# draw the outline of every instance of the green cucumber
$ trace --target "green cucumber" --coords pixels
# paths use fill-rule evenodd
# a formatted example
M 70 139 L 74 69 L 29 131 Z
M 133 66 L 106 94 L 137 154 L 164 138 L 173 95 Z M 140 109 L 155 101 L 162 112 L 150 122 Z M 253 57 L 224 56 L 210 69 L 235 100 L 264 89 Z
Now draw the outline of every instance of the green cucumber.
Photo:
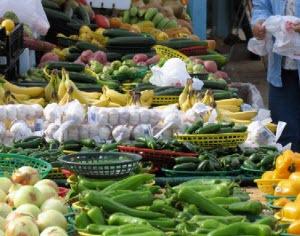
M 89 14 L 85 8 L 81 5 L 79 5 L 75 10 L 75 12 L 84 23 L 84 24 L 89 25 L 91 23 L 90 20 Z
M 177 164 L 190 163 L 199 163 L 200 160 L 198 158 L 194 157 L 179 157 L 175 158 L 176 165 Z
M 72 81 L 82 83 L 88 83 L 95 84 L 97 83 L 97 79 L 94 77 L 84 73 L 73 72 L 69 72 L 69 76 Z
M 127 31 L 129 30 L 121 29 L 106 29 L 105 31 L 104 29 L 103 35 L 106 37 L 112 38 L 121 37 L 135 36 L 139 36 L 140 38 L 141 34 L 133 32 Z
M 62 12 L 57 10 L 52 9 L 45 7 L 44 6 L 44 10 L 48 18 L 59 20 L 66 22 L 68 22 L 72 19 L 69 16 Z
M 46 64 L 48 69 L 53 70 L 51 69 L 55 69 L 60 70 L 64 68 L 65 69 L 68 71 L 79 72 L 83 71 L 85 68 L 85 66 L 83 65 L 70 62 L 65 62 L 62 61 L 58 62 L 49 62 Z
M 190 126 L 186 131 L 187 134 L 193 134 L 197 129 L 198 131 L 198 129 L 203 127 L 203 121 L 202 119 L 198 119 L 195 123 Z
M 233 132 L 241 132 L 242 133 L 247 131 L 247 127 L 245 126 L 235 126 L 231 129 L 233 129 Z
M 214 134 L 218 132 L 221 128 L 221 125 L 220 124 L 216 124 L 210 123 L 212 124 L 208 124 L 203 127 L 196 130 L 195 133 L 198 134 Z
M 83 51 L 86 50 L 90 50 L 94 52 L 99 51 L 104 51 L 105 53 L 106 49 L 104 48 L 103 48 L 91 43 L 83 41 L 80 41 L 76 43 L 76 47 Z
M 205 80 L 203 81 L 204 85 L 204 88 L 212 89 L 216 89 L 225 90 L 228 88 L 227 83 L 225 80 L 217 79 L 219 80 Z
M 143 47 L 151 46 L 155 45 L 156 41 L 151 37 L 143 37 L 139 36 L 139 37 L 132 36 L 129 36 L 125 37 L 119 37 L 113 38 L 108 40 L 107 45 L 108 46 L 126 46 Z
M 178 171 L 195 171 L 197 168 L 197 164 L 192 162 L 188 162 L 190 163 L 184 163 L 175 165 L 173 168 L 173 170 Z
M 42 0 L 42 3 L 43 7 L 49 8 L 51 9 L 58 10 L 60 9 L 59 5 L 54 2 L 50 0 Z

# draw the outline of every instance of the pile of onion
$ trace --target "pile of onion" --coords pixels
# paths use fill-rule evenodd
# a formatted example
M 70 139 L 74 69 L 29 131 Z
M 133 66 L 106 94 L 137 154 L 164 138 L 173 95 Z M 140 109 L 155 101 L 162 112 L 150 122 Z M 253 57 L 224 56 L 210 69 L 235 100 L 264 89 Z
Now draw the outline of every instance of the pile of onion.
M 12 179 L 14 183 L 18 183 L 24 185 L 33 185 L 39 181 L 40 180 L 38 171 L 35 169 L 29 166 L 23 166 L 15 171 L 12 176 Z

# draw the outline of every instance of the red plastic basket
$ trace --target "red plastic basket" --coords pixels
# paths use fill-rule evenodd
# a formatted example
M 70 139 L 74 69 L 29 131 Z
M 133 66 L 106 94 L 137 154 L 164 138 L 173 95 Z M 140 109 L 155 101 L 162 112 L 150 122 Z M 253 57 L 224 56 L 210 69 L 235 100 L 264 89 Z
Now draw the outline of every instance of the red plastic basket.
M 183 48 L 179 50 L 179 51 L 187 56 L 191 56 L 204 55 L 208 54 L 207 48 L 208 49 L 206 46 L 195 46 L 193 47 Z
M 130 146 L 118 146 L 118 150 L 121 152 L 133 153 L 138 154 L 142 156 L 142 161 L 145 162 L 150 162 L 153 164 L 153 168 L 155 169 L 166 168 L 172 168 L 175 163 L 174 157 L 178 157 L 182 156 L 189 157 L 195 157 L 199 154 L 195 153 L 192 153 L 178 152 L 166 150 L 155 150 L 151 149 L 134 147 Z
M 69 191 L 69 189 L 68 188 L 60 187 L 59 186 L 58 195 L 63 198 L 66 196 Z

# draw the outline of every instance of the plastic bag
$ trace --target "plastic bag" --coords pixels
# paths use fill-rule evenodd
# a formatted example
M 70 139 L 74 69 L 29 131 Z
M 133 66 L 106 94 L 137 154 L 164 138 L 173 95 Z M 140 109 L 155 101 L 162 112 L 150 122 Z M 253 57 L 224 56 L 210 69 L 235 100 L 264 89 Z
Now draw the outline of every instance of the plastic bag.
M 152 133 L 151 125 L 147 124 L 142 124 L 138 125 L 134 128 L 132 133 L 132 137 L 135 139 L 140 138 L 138 137 L 152 136 L 153 131 Z
M 273 52 L 283 56 L 286 56 L 292 59 L 300 59 L 300 37 L 298 33 L 293 30 L 293 25 L 300 23 L 300 18 L 292 16 L 283 16 L 278 15 L 269 17 L 264 23 L 264 24 L 268 33 L 269 31 L 275 39 L 275 42 L 273 46 Z
M 33 135 L 31 130 L 24 121 L 17 121 L 11 126 L 10 131 L 10 132 L 12 136 L 15 140 L 20 140 L 26 138 Z
M 257 55 L 261 56 L 265 56 L 269 54 L 272 50 L 272 44 L 273 46 L 272 37 L 270 34 L 267 34 L 266 39 L 262 40 L 259 40 L 255 38 L 251 38 L 248 43 L 247 48 L 249 51 Z
M 191 79 L 191 77 L 187 71 L 185 62 L 178 58 L 172 58 L 168 60 L 167 60 L 163 66 L 161 68 L 157 66 L 153 66 L 151 69 L 152 73 L 152 77 L 149 80 L 151 84 L 162 87 L 167 86 L 184 87 L 186 83 L 187 79 Z M 200 80 L 194 79 L 193 88 L 196 90 L 201 90 L 203 83 L 202 84 Z
M 62 107 L 60 106 L 56 103 L 53 103 L 49 104 L 44 108 L 43 113 L 46 120 L 50 122 L 60 122 L 62 117 L 63 111 Z
M 85 111 L 83 105 L 77 100 L 75 100 L 67 104 L 64 108 L 64 121 L 72 121 L 77 124 L 79 125 L 80 124 L 84 121 L 85 115 Z
M 128 141 L 130 138 L 131 132 L 131 128 L 124 125 L 120 125 L 116 127 L 115 127 L 113 131 L 112 130 L 112 135 L 115 141 L 117 142 L 121 142 Z
M 71 120 L 65 122 L 60 125 L 58 130 L 56 130 L 56 131 L 53 135 L 53 139 L 58 140 L 56 141 L 62 142 L 68 140 L 69 140 L 69 132 L 68 132 L 70 127 L 75 126 L 75 122 Z
M 27 24 L 32 30 L 32 31 L 41 35 L 46 35 L 50 26 L 49 22 L 46 15 L 40 0 L 24 0 L 20 1 L 16 0 L 1 0 L 0 3 L 0 16 L 1 16 L 7 11 L 13 11 L 18 17 L 20 21 L 21 22 Z

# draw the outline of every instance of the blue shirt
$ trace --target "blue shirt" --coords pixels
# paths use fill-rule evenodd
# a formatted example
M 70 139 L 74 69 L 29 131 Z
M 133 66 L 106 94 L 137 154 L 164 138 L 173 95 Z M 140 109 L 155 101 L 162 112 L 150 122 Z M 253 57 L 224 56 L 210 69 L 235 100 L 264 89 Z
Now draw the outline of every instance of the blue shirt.
M 276 15 L 285 15 L 285 11 L 287 0 L 253 0 L 253 4 L 252 23 L 253 25 L 261 20 L 266 20 L 269 16 Z M 267 79 L 269 83 L 276 87 L 282 87 L 281 73 L 282 65 L 282 56 L 275 53 L 270 53 L 268 56 L 268 72 Z M 300 0 L 296 0 L 296 7 L 295 16 L 300 18 Z M 300 71 L 300 60 L 297 61 L 298 74 Z M 299 77 L 300 79 L 300 74 L 299 73 Z

